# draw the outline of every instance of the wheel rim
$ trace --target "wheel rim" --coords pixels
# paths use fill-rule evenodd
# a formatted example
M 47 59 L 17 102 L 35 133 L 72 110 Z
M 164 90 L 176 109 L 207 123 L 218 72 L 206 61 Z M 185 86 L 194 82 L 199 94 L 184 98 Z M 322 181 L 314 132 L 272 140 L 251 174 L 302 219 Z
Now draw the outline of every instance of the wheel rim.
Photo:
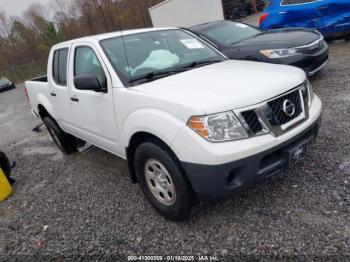
M 165 167 L 158 161 L 154 159 L 151 159 L 146 162 L 144 170 L 146 180 L 148 187 L 153 195 L 158 201 L 164 205 L 168 206 L 173 205 L 176 199 L 176 194 L 174 185 L 171 177 L 169 173 Z

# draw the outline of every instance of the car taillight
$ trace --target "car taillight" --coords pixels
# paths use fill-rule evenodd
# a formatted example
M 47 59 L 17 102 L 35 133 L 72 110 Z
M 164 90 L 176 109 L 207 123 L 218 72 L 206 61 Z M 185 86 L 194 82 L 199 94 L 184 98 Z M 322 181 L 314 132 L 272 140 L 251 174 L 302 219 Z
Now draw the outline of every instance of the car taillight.
M 264 21 L 265 21 L 269 14 L 270 13 L 264 13 L 260 16 L 259 21 L 260 26 Z

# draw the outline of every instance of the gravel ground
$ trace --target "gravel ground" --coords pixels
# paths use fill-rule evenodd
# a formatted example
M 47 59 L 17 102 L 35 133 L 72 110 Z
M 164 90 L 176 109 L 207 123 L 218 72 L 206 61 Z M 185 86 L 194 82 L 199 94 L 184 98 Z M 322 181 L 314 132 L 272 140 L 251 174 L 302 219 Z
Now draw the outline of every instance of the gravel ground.
M 0 204 L 0 253 L 4 259 L 25 256 L 59 256 L 88 255 L 90 259 L 110 258 L 119 254 L 156 255 L 214 255 L 219 259 L 238 260 L 257 258 L 301 258 L 337 260 L 346 260 L 350 259 L 350 80 L 350 42 L 339 42 L 330 44 L 331 63 L 322 72 L 312 79 L 314 89 L 324 102 L 323 124 L 318 140 L 301 166 L 288 171 L 283 177 L 268 180 L 254 186 L 247 192 L 228 198 L 200 205 L 194 211 L 192 218 L 186 222 L 174 223 L 167 221 L 155 213 L 146 200 L 138 186 L 131 183 L 128 176 L 126 162 L 100 149 L 94 149 L 83 155 L 77 153 L 70 156 L 63 156 L 54 145 L 45 129 L 38 134 L 30 131 L 39 122 L 32 117 L 22 88 L 0 94 L 0 148 L 18 162 L 13 174 L 18 181 L 13 197 Z

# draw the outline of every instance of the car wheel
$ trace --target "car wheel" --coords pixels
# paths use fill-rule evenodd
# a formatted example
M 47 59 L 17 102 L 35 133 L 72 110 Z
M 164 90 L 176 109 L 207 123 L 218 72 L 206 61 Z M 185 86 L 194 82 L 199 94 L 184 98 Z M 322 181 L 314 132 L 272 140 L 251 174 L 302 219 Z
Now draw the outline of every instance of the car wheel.
M 150 203 L 154 207 L 157 212 L 166 218 L 175 221 L 179 221 L 187 219 L 189 217 L 195 195 L 187 180 L 186 180 L 182 171 L 174 156 L 166 149 L 152 142 L 145 142 L 138 147 L 135 153 L 134 161 L 134 165 L 138 181 L 143 192 Z
M 77 148 L 77 142 L 74 136 L 64 132 L 58 125 L 55 120 L 54 120 L 50 117 L 44 117 L 43 121 L 48 130 L 49 133 L 57 146 L 62 152 L 66 154 L 70 154 L 76 152 Z

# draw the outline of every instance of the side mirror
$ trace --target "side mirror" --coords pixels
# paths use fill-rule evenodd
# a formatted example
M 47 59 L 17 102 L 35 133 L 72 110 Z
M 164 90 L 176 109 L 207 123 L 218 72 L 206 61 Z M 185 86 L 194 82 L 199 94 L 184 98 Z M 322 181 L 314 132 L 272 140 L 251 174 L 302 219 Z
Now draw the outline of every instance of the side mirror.
M 76 89 L 83 90 L 89 90 L 97 92 L 102 92 L 103 90 L 103 88 L 100 83 L 97 77 L 93 75 L 79 75 L 81 76 L 76 76 L 74 79 L 74 84 Z

